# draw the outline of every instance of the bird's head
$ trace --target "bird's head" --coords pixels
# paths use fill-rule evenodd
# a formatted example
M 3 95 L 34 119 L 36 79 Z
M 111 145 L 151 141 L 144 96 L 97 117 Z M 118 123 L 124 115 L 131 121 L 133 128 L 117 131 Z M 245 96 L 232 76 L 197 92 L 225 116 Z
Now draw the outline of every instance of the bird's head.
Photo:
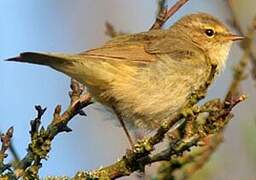
M 204 13 L 199 13 L 195 14 L 188 15 L 180 19 L 173 27 L 181 30 L 177 33 L 181 33 L 184 35 L 197 46 L 206 52 L 212 63 L 217 65 L 221 69 L 225 64 L 233 41 L 240 40 L 244 38 L 241 36 L 232 34 L 230 30 L 220 21 L 214 17 L 208 14 Z

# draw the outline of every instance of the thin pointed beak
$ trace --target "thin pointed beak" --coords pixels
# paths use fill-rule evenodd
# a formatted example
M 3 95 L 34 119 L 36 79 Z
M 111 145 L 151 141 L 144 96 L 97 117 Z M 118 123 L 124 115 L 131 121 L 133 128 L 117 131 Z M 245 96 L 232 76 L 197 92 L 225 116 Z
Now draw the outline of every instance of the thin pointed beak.
M 228 40 L 234 41 L 241 40 L 245 39 L 245 37 L 239 35 L 229 34 L 231 35 L 227 35 L 226 38 Z

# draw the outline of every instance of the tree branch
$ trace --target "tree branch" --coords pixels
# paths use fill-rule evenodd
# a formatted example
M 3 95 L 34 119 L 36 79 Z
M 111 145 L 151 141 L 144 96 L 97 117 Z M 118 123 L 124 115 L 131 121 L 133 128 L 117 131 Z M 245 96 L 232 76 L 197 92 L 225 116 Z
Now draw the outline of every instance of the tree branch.
M 112 38 L 120 35 L 124 35 L 126 33 L 119 31 L 120 32 L 116 31 L 116 30 L 112 24 L 108 22 L 106 22 L 105 25 L 105 34 L 110 37 Z
M 183 5 L 189 1 L 190 0 L 180 0 L 175 4 L 174 4 L 171 8 L 167 10 L 167 8 L 163 6 L 164 3 L 160 3 L 161 7 L 158 15 L 154 23 L 151 27 L 150 30 L 156 29 L 160 29 L 166 21 L 180 9 Z
M 203 142 L 203 146 L 201 145 L 192 150 L 193 151 L 188 151 L 181 156 L 173 156 L 165 159 L 166 162 L 163 162 L 160 167 L 156 176 L 155 179 L 165 179 L 173 177 L 173 179 L 187 179 L 203 166 L 209 159 L 211 155 L 222 141 L 223 138 L 222 133 L 219 133 L 215 135 L 211 135 L 206 137 Z M 175 171 L 175 176 L 174 174 Z
M 67 125 L 74 116 L 78 114 L 83 115 L 87 115 L 81 110 L 85 107 L 91 104 L 91 95 L 88 93 L 83 94 L 83 89 L 81 89 L 79 83 L 73 79 L 71 83 L 71 88 L 70 97 L 71 99 L 69 107 L 61 114 L 61 105 L 56 106 L 54 113 L 53 118 L 51 122 L 46 129 L 41 125 L 41 118 L 46 110 L 46 108 L 41 108 L 41 106 L 35 106 L 37 113 L 37 117 L 30 122 L 31 128 L 30 132 L 31 136 L 31 142 L 28 146 L 28 151 L 24 158 L 15 166 L 15 174 L 17 178 L 22 177 L 25 179 L 38 179 L 38 172 L 41 167 L 41 159 L 47 159 L 48 154 L 51 148 L 51 143 L 55 136 L 62 132 L 69 132 L 72 130 Z

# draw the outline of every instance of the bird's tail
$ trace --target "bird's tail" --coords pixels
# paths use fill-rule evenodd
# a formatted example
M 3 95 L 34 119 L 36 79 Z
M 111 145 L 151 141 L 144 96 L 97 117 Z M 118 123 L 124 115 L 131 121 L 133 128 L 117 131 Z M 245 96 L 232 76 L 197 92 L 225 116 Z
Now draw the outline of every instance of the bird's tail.
M 13 61 L 25 63 L 29 63 L 43 65 L 52 66 L 50 67 L 56 68 L 56 64 L 58 66 L 68 64 L 72 62 L 71 58 L 67 58 L 67 56 L 66 55 L 56 54 L 46 54 L 31 52 L 24 52 L 26 53 L 21 53 L 20 56 L 15 57 L 7 59 L 5 60 L 8 61 Z
M 117 72 L 121 71 L 121 68 L 115 67 L 110 63 L 106 63 L 105 61 L 98 61 L 98 59 L 85 55 L 87 54 L 79 55 L 71 55 L 55 53 L 45 53 L 47 54 L 32 52 L 26 52 L 22 53 L 17 57 L 6 59 L 6 61 L 12 61 L 25 63 L 29 63 L 41 65 L 49 66 L 54 69 L 67 75 L 92 88 L 98 89 L 98 87 L 102 87 L 110 82 L 112 82 L 117 73 Z

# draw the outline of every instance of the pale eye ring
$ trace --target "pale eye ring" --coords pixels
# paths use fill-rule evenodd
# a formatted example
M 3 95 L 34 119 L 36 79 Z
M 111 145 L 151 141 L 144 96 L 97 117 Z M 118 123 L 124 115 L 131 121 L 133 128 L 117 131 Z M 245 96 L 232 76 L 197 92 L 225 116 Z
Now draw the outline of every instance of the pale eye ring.
M 212 37 L 216 34 L 215 33 L 213 29 L 207 29 L 206 28 L 205 33 L 208 37 Z

